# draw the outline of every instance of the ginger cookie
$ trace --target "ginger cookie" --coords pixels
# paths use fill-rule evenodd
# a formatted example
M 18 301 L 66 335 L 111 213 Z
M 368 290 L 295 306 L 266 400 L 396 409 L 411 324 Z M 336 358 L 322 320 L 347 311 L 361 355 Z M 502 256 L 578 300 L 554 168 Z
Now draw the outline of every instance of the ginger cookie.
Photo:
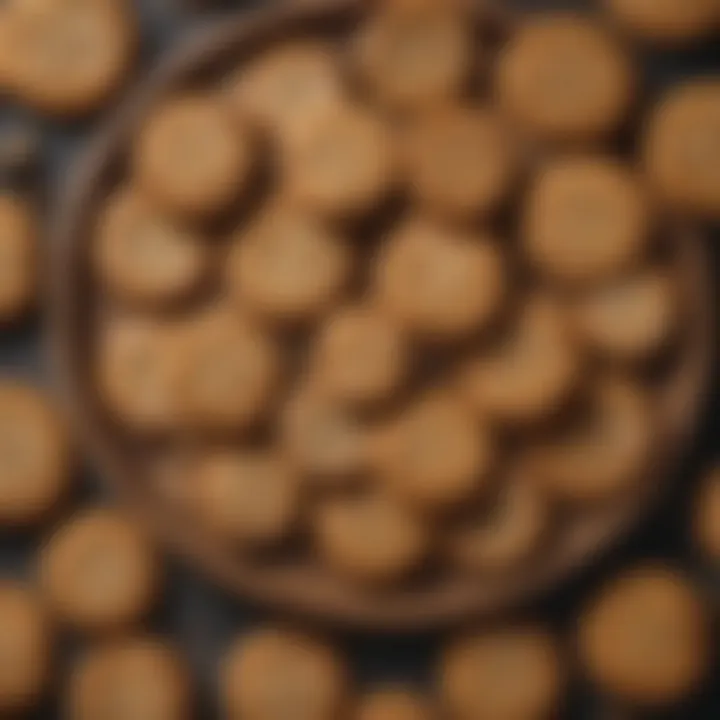
M 598 141 L 616 131 L 627 116 L 634 98 L 635 84 L 634 71 L 624 51 L 601 26 L 591 20 L 572 13 L 545 13 L 526 19 L 500 52 L 497 66 L 496 93 L 500 106 L 517 125 L 536 138 L 553 142 L 581 143 Z
M 236 640 L 228 650 L 221 664 L 219 676 L 221 700 L 228 719 L 277 720 L 335 720 L 343 716 L 348 703 L 349 685 L 349 673 L 339 652 L 322 639 L 297 631 L 269 627 L 254 631 Z
M 73 454 L 63 420 L 50 401 L 38 390 L 17 380 L 5 379 L 0 382 L 0 526 L 23 526 L 35 524 L 44 520 L 64 498 L 69 490 L 74 463 Z
M 389 687 L 372 691 L 361 697 L 353 720 L 434 720 L 436 716 L 432 703 L 420 693 L 410 688 L 396 687 Z
M 142 620 L 151 608 L 159 590 L 161 571 L 155 551 L 146 536 L 126 518 L 112 510 L 99 508 L 81 511 L 59 528 L 44 546 L 40 558 L 39 571 L 40 585 L 49 608 L 60 620 L 77 629 L 88 632 L 110 632 L 124 629 Z
M 500 311 L 505 295 L 506 283 L 504 259 L 494 240 L 488 237 L 442 226 L 433 221 L 417 217 L 403 222 L 392 234 L 380 255 L 374 271 L 375 290 L 381 307 L 400 324 L 422 338 L 433 340 L 452 340 L 461 339 L 486 327 Z
M 485 633 L 465 635 L 449 643 L 442 653 L 439 670 L 439 692 L 443 707 L 449 715 L 460 720 L 474 720 L 479 717 L 488 720 L 528 719 L 541 720 L 554 716 L 558 711 L 565 682 L 565 670 L 556 639 L 545 628 L 532 626 L 520 626 L 491 630 Z
M 660 199 L 681 213 L 701 216 L 716 220 L 720 218 L 720 81 L 708 78 L 694 80 L 670 90 L 653 111 L 648 122 L 644 143 L 644 162 L 648 180 Z
M 248 183 L 253 164 L 252 138 L 250 132 L 237 120 L 219 98 L 203 94 L 185 94 L 165 100 L 151 113 L 140 130 L 132 152 L 132 168 L 139 187 L 160 207 L 168 212 L 192 218 L 208 217 L 226 209 Z
M 694 506 L 693 529 L 694 539 L 699 550 L 713 563 L 720 563 L 720 466 L 708 472 L 704 478 Z
M 611 580 L 580 616 L 577 639 L 579 658 L 590 679 L 604 692 L 636 705 L 658 707 L 679 702 L 697 689 L 710 668 L 712 642 L 709 616 L 703 600 L 682 573 L 666 567 L 648 565 L 636 567 Z

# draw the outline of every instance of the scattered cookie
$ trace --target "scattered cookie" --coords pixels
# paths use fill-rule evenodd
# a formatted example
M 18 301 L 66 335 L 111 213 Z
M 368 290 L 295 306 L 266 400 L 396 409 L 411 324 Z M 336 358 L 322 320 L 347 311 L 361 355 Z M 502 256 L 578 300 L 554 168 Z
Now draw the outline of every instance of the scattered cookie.
M 496 92 L 500 105 L 520 127 L 542 140 L 573 143 L 598 141 L 613 133 L 626 118 L 634 98 L 635 82 L 633 70 L 624 52 L 598 24 L 579 15 L 568 13 L 547 13 L 534 15 L 525 20 L 500 53 L 497 67 Z
M 0 128 L 0 181 L 11 186 L 24 186 L 31 185 L 36 178 L 34 174 L 38 170 L 42 157 L 43 142 L 39 130 L 32 124 L 27 121 L 18 121 L 5 124 Z M 0 43 L 2 43 L 2 22 L 0 18 Z M 1 76 L 2 70 L 0 66 L 0 87 L 2 83 Z
M 16 717 L 35 706 L 41 698 L 48 684 L 52 658 L 52 635 L 49 621 L 39 600 L 33 592 L 18 583 L 2 579 L 0 583 L 0 712 L 3 716 Z
M 442 226 L 432 221 L 420 218 L 412 218 L 395 230 L 382 250 L 375 271 L 374 281 L 381 306 L 402 325 L 422 337 L 444 340 L 460 339 L 485 328 L 497 315 L 504 300 L 506 281 L 503 256 L 492 238 Z
M 344 715 L 348 702 L 349 686 L 348 671 L 340 654 L 323 640 L 303 633 L 275 628 L 267 628 L 255 631 L 236 640 L 228 650 L 220 669 L 220 692 L 226 716 L 233 719 L 274 720 L 336 720 Z
M 219 98 L 201 94 L 187 94 L 166 100 L 156 108 L 145 122 L 135 143 L 132 156 L 133 171 L 139 187 L 162 208 L 168 212 L 190 217 L 206 217 L 224 210 L 239 194 L 248 182 L 253 164 L 252 138 L 247 129 L 235 119 Z
M 65 497 L 69 489 L 73 467 L 73 455 L 62 419 L 49 400 L 37 390 L 19 381 L 6 378 L 0 382 L 0 526 L 22 526 L 35 524 L 45 519 Z
M 709 78 L 692 80 L 669 91 L 654 110 L 649 118 L 644 145 L 644 161 L 649 182 L 662 200 L 681 213 L 700 215 L 715 220 L 720 219 L 720 80 Z
M 264 212 L 250 228 L 239 230 L 234 238 L 227 270 L 230 289 L 237 302 L 265 319 L 289 322 L 313 320 L 326 311 L 338 300 L 348 280 L 353 253 L 347 241 L 317 218 L 286 206 L 276 206 Z
M 436 715 L 430 701 L 417 691 L 400 687 L 391 687 L 384 689 L 371 691 L 361 698 L 353 720 L 434 720 Z
M 712 637 L 707 609 L 697 593 L 682 574 L 672 569 L 659 566 L 639 566 L 613 579 L 589 605 L 581 616 L 578 627 L 578 650 L 581 662 L 590 678 L 604 692 L 634 704 L 652 706 L 663 706 L 680 701 L 696 690 L 709 669 Z
M 194 716 L 190 674 L 184 660 L 177 651 L 162 640 L 150 637 L 129 637 L 92 647 L 74 666 L 65 694 L 65 709 L 67 720 L 98 720 L 103 717 L 118 720 L 138 720 L 145 717 L 154 720 L 190 720 Z
M 40 556 L 39 575 L 41 588 L 50 610 L 62 621 L 80 630 L 90 632 L 104 632 L 124 629 L 141 620 L 151 608 L 159 589 L 161 570 L 154 549 L 145 536 L 136 526 L 117 512 L 107 509 L 91 509 L 81 511 L 59 528 L 45 545 Z
M 694 536 L 697 546 L 700 550 L 711 562 L 720 564 L 720 468 L 711 470 L 703 480 L 694 508 L 693 528 Z
M 442 654 L 439 671 L 439 688 L 441 701 L 445 710 L 450 716 L 469 720 L 479 718 L 490 720 L 525 719 L 539 719 L 553 717 L 558 711 L 565 682 L 565 672 L 557 641 L 542 627 L 520 626 L 504 629 L 496 629 L 483 634 L 467 635 L 451 642 Z
M 523 212 L 522 227 L 524 247 L 531 262 L 542 272 L 558 281 L 582 284 L 616 275 L 639 261 L 648 246 L 650 237 L 651 213 L 645 190 L 633 172 L 615 159 L 591 156 L 575 156 L 552 160 L 543 168 L 532 182 Z

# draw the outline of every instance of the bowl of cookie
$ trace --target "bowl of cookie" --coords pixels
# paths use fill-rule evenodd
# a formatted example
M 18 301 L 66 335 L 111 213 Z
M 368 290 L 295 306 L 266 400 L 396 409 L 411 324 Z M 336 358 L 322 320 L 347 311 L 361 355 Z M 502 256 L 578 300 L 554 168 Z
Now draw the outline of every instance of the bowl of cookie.
M 598 23 L 565 12 L 518 19 L 485 5 L 411 0 L 375 4 L 349 0 L 278 4 L 222 19 L 169 55 L 134 90 L 86 150 L 59 208 L 53 248 L 51 339 L 54 361 L 74 421 L 100 472 L 165 544 L 240 596 L 329 622 L 390 631 L 437 627 L 508 608 L 555 586 L 635 527 L 669 483 L 690 440 L 709 381 L 714 318 L 706 248 L 700 232 L 662 201 L 666 190 L 712 208 L 711 191 L 681 183 L 683 164 L 698 161 L 666 126 L 678 121 L 659 111 L 646 126 L 638 121 L 638 75 L 622 41 Z M 643 137 L 642 158 L 627 149 Z

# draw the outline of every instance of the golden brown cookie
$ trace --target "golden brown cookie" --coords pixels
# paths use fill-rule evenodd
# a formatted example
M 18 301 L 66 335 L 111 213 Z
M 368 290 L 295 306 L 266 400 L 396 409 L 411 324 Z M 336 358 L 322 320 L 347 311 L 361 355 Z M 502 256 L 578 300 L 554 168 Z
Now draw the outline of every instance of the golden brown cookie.
M 712 219 L 720 219 L 720 81 L 712 78 L 694 80 L 670 90 L 655 109 L 649 119 L 644 144 L 644 162 L 649 182 L 662 200 L 681 213 L 697 214 Z
M 614 159 L 595 156 L 575 156 L 552 160 L 544 166 L 532 182 L 523 212 L 522 227 L 524 247 L 532 264 L 543 273 L 558 281 L 576 283 L 585 283 L 618 274 L 637 262 L 648 246 L 651 221 L 651 211 L 645 189 L 632 171 Z
M 238 231 L 235 235 L 227 268 L 230 289 L 237 303 L 264 318 L 276 321 L 292 322 L 313 320 L 336 302 L 344 289 L 350 273 L 353 252 L 347 240 L 316 217 L 285 205 L 275 205 L 265 211 L 250 228 Z
M 106 205 L 99 219 L 92 254 L 97 275 L 106 288 L 121 301 L 134 304 L 158 305 L 171 303 L 188 297 L 208 275 L 211 249 L 197 233 L 155 209 L 135 190 L 125 189 L 113 196 Z
M 372 94 L 382 103 L 392 108 L 410 110 L 434 105 L 458 94 L 469 77 L 473 62 L 473 39 L 468 17 L 459 10 L 457 2 L 413 1 L 382 3 L 382 7 L 372 15 L 361 30 L 352 47 L 358 73 Z
M 536 15 L 525 21 L 500 52 L 496 78 L 496 94 L 501 107 L 521 128 L 540 139 L 569 143 L 596 141 L 614 132 L 626 118 L 634 95 L 634 71 L 624 52 L 603 28 L 591 20 L 572 13 L 547 13 Z
M 343 716 L 348 700 L 349 682 L 348 671 L 340 654 L 321 639 L 299 632 L 277 628 L 265 628 L 241 637 L 231 645 L 222 663 L 220 673 L 220 692 L 227 720 L 284 720 L 289 717 L 295 720 L 336 720 Z
M 44 546 L 40 558 L 39 571 L 40 585 L 49 608 L 60 620 L 80 630 L 90 632 L 103 632 L 124 629 L 141 620 L 151 608 L 159 589 L 161 572 L 158 556 L 146 536 L 132 523 L 117 512 L 107 509 L 91 509 L 81 511 L 59 528 Z
M 392 498 L 380 493 L 375 493 L 345 498 L 330 499 L 320 505 L 315 520 L 314 532 L 316 549 L 330 569 L 353 582 L 372 585 L 384 585 L 399 581 L 418 568 L 424 558 L 429 546 L 429 539 L 426 526 Z
M 209 450 L 198 459 L 194 468 L 190 493 L 190 504 L 205 527 L 222 540 L 245 548 L 254 549 L 273 545 L 284 539 L 293 528 L 300 509 L 300 485 L 294 472 L 282 458 L 268 451 L 228 450 Z
M 704 602 L 682 573 L 666 567 L 649 565 L 634 568 L 613 579 L 589 605 L 581 615 L 578 627 L 578 650 L 581 662 L 590 678 L 604 692 L 638 705 L 662 706 L 680 701 L 696 690 L 709 669 L 712 644 L 709 618 Z
M 397 391 L 407 376 L 411 358 L 407 340 L 402 331 L 392 319 L 370 305 L 356 305 L 342 309 L 330 317 L 321 329 L 313 350 L 313 372 L 317 384 L 328 397 L 344 404 L 363 407 L 387 400 Z
M 653 268 L 613 281 L 580 298 L 572 312 L 575 329 L 580 339 L 589 347 L 610 359 L 627 362 L 639 362 L 653 358 L 668 345 L 679 325 L 680 298 L 676 280 L 668 270 Z
M 488 237 L 442 226 L 433 221 L 417 217 L 406 221 L 395 230 L 382 250 L 374 271 L 374 282 L 381 306 L 402 325 L 422 337 L 435 340 L 460 339 L 487 326 L 498 314 L 504 300 L 506 285 L 504 259 L 494 240 Z
M 319 115 L 295 134 L 283 157 L 283 182 L 290 199 L 306 210 L 326 216 L 343 218 L 360 214 L 372 209 L 389 193 L 395 180 L 396 168 L 395 149 L 389 130 L 380 117 L 359 106 L 341 105 Z
M 102 718 L 117 720 L 138 720 L 146 718 L 154 720 L 190 720 L 193 716 L 193 696 L 189 671 L 183 659 L 175 649 L 159 639 L 148 637 L 129 637 L 92 647 L 74 666 L 65 693 L 65 716 L 69 720 L 98 720 Z
M 155 203 L 168 212 L 191 217 L 206 217 L 226 209 L 247 184 L 253 165 L 252 135 L 232 114 L 219 98 L 202 94 L 185 94 L 164 101 L 147 118 L 136 139 L 132 154 L 132 167 L 138 185 Z
M 64 117 L 73 117 L 97 110 L 115 94 L 128 76 L 135 57 L 138 33 L 134 10 L 129 2 L 114 0 L 37 0 L 33 2 L 14 2 L 7 13 L 9 26 L 6 76 L 13 92 L 19 100 L 44 113 Z
M 463 402 L 448 392 L 437 391 L 421 398 L 376 435 L 373 453 L 380 475 L 387 488 L 412 505 L 431 512 L 443 511 L 472 499 L 485 487 L 496 453 L 495 440 L 486 424 L 477 418 Z
M 36 389 L 17 380 L 5 379 L 0 382 L 0 526 L 24 526 L 42 521 L 63 500 L 69 489 L 74 462 L 69 440 L 63 421 L 49 400 Z
M 439 689 L 443 707 L 450 716 L 459 720 L 521 720 L 543 720 L 554 716 L 558 711 L 565 682 L 565 673 L 557 642 L 553 636 L 542 627 L 519 626 L 492 630 L 484 634 L 466 635 L 450 642 L 442 654 L 439 670 Z
M 35 302 L 38 289 L 38 255 L 37 246 L 39 230 L 37 221 L 34 211 L 29 203 L 14 194 L 5 192 L 0 195 L 0 322 L 6 323 L 18 320 L 26 313 Z
M 396 687 L 389 687 L 382 689 L 374 690 L 368 693 L 360 699 L 353 720 L 434 720 L 436 714 L 431 702 L 420 693 L 410 688 Z
M 496 209 L 506 199 L 516 176 L 518 160 L 514 139 L 508 129 L 506 121 L 489 107 L 450 107 L 436 108 L 420 116 L 412 126 L 406 141 L 407 169 L 412 193 L 421 205 L 436 213 L 462 219 L 487 214 Z
M 581 358 L 569 331 L 566 319 L 558 303 L 543 294 L 530 298 L 507 335 L 493 349 L 474 359 L 460 372 L 460 385 L 466 396 L 481 414 L 505 423 L 520 424 L 539 421 L 553 414 L 568 400 L 575 389 L 581 376 Z
M 3 579 L 0 583 L 0 714 L 9 717 L 19 717 L 25 711 L 35 706 L 45 691 L 50 676 L 52 649 L 52 636 L 50 624 L 44 610 L 35 594 L 18 583 Z
M 712 563 L 720 563 L 720 466 L 708 472 L 704 478 L 694 506 L 693 529 L 694 538 L 699 549 Z

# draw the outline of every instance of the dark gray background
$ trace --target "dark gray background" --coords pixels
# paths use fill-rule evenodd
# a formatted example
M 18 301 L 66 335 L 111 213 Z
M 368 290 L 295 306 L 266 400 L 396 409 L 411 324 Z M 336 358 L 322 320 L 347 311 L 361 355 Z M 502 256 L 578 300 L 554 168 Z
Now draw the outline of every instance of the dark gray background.
M 717 588 L 717 579 L 692 555 L 687 538 L 688 501 L 699 472 L 717 457 L 720 424 L 716 391 L 709 400 L 701 433 L 677 480 L 676 489 L 661 509 L 616 552 L 524 611 L 520 615 L 545 619 L 568 638 L 577 606 L 612 572 L 640 558 L 661 558 L 684 564 L 704 586 Z M 214 681 L 217 658 L 232 636 L 250 625 L 272 619 L 272 615 L 221 594 L 181 563 L 170 561 L 167 598 L 153 620 L 156 630 L 171 633 L 188 655 L 200 686 L 199 718 L 217 718 Z M 433 635 L 396 637 L 336 633 L 337 641 L 348 650 L 361 685 L 401 680 L 428 686 L 440 637 Z M 143 55 L 148 63 L 169 44 L 197 27 L 215 14 L 211 0 L 136 0 L 144 21 Z M 40 185 L 50 207 L 73 159 L 97 120 L 80 126 L 58 127 L 6 105 L 0 107 L 0 126 L 21 120 L 41 129 L 45 145 Z M 720 39 L 686 51 L 667 53 L 648 53 L 643 60 L 649 91 L 656 92 L 670 82 L 701 73 L 720 73 Z M 30 375 L 45 383 L 39 322 L 0 338 L 0 371 Z M 26 576 L 38 540 L 34 537 L 0 536 L 0 575 Z M 574 678 L 564 717 L 574 720 L 610 719 L 611 706 L 585 686 L 580 678 Z M 656 717 L 701 720 L 720 720 L 720 676 L 717 672 L 703 695 L 685 707 Z M 508 4 L 526 8 L 575 7 L 592 6 L 587 0 L 514 0 Z M 96 480 L 89 471 L 86 484 L 79 492 L 89 498 L 97 494 Z M 59 716 L 54 703 L 50 702 L 36 717 L 51 719 Z M 260 0 L 224 2 L 224 8 L 242 8 L 260 4 Z M 720 237 L 716 230 L 712 239 L 716 248 Z M 74 649 L 69 642 L 66 649 L 71 655 Z M 714 252 L 717 271 L 719 252 Z

